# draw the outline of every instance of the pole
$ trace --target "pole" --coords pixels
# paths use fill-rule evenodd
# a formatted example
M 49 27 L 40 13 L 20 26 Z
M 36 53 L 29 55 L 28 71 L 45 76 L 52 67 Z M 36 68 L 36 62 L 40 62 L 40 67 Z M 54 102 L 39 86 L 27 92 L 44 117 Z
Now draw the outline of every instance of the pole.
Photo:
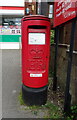
M 71 100 L 71 96 L 69 91 L 70 87 L 71 73 L 72 65 L 73 51 L 74 45 L 74 41 L 76 26 L 76 18 L 74 18 L 72 22 L 71 36 L 70 41 L 70 47 L 68 59 L 67 73 L 66 83 L 65 94 L 64 108 L 64 112 L 66 112 L 68 114 L 70 112 Z
M 57 59 L 58 51 L 58 47 L 59 35 L 59 27 L 56 27 L 55 30 L 55 50 L 54 63 L 54 70 L 53 83 L 53 91 L 56 91 L 57 89 Z

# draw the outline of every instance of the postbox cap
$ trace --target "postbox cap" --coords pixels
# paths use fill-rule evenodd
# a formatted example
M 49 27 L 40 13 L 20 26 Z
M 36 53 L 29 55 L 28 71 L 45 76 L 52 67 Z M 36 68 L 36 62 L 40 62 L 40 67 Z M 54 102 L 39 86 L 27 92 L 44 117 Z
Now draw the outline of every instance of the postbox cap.
M 29 20 L 45 20 L 50 22 L 50 18 L 46 17 L 48 16 L 40 15 L 27 15 L 29 16 L 24 16 L 22 20 L 26 20 L 24 21 Z

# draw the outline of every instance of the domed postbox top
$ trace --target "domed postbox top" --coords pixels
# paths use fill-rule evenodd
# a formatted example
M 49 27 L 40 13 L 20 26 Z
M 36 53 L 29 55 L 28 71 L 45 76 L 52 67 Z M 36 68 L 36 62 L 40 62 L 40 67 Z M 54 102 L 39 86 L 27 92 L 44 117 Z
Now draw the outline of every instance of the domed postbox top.
M 47 17 L 43 15 L 27 15 L 29 16 L 24 16 L 22 20 L 26 21 L 27 20 L 45 20 L 50 22 L 50 18 Z

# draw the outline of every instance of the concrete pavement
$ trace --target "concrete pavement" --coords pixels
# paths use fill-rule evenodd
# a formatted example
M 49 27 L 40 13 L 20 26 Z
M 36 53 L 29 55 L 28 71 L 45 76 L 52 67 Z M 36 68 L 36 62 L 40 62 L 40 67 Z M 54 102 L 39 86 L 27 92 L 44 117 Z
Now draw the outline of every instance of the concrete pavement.
M 0 50 L 0 120 L 2 117 L 2 50 Z
M 40 110 L 37 115 L 33 114 L 30 110 L 26 110 L 22 109 L 22 108 L 19 103 L 18 101 L 18 97 L 21 90 L 21 84 L 22 86 L 21 79 L 21 51 L 19 50 L 2 50 L 2 118 L 43 118 L 44 114 L 45 115 L 44 111 L 42 111 Z

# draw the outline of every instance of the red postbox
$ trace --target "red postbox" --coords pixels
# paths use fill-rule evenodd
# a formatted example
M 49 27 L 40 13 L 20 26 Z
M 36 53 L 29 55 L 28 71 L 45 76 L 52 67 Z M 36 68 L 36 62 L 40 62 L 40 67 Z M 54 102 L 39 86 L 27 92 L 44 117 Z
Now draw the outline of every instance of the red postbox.
M 23 82 L 22 89 L 22 94 L 25 102 L 29 105 L 41 105 L 46 103 L 47 97 L 47 93 L 48 77 L 49 63 L 50 45 L 50 19 L 44 16 L 39 15 L 35 15 L 35 16 L 32 15 L 30 16 L 23 17 L 22 22 L 22 84 Z

